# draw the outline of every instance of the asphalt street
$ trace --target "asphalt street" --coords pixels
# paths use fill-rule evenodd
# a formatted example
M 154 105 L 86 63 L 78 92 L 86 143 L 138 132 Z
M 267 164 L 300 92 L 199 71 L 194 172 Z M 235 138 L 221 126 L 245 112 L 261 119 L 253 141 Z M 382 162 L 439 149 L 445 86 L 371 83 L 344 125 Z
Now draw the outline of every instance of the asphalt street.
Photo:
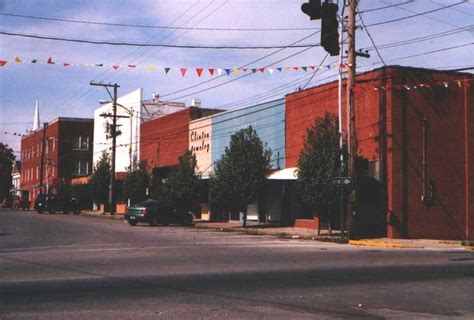
M 120 220 L 58 214 L 54 215 L 0 209 L 0 319 L 269 319 L 278 319 L 403 318 L 472 319 L 474 315 L 474 252 L 466 250 L 367 248 L 311 241 L 281 239 L 268 236 L 256 236 L 176 226 L 162 227 L 151 227 L 144 225 L 132 227 Z

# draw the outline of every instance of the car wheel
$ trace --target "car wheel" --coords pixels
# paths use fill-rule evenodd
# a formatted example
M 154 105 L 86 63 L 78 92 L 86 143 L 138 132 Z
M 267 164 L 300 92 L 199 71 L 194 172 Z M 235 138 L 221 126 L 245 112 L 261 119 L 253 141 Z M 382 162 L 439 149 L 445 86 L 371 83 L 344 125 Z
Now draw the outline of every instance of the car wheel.
M 137 221 L 128 221 L 129 225 L 134 226 L 136 226 L 137 225 Z
M 157 217 L 154 217 L 150 220 L 149 225 L 152 226 L 153 226 L 153 227 L 158 225 L 158 221 Z

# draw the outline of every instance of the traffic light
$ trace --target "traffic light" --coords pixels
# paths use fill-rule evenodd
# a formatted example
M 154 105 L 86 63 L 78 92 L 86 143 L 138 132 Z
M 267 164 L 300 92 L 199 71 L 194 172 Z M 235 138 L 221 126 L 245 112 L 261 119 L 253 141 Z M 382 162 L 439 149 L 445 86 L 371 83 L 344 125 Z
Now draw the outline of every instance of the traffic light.
M 338 7 L 337 4 L 331 3 L 325 1 L 322 5 L 321 10 L 321 44 L 328 53 L 332 56 L 339 55 L 340 50 L 339 43 L 338 23 L 337 16 Z
M 310 20 L 320 19 L 321 17 L 321 0 L 309 0 L 309 2 L 307 3 L 303 3 L 301 6 L 301 10 L 310 17 Z

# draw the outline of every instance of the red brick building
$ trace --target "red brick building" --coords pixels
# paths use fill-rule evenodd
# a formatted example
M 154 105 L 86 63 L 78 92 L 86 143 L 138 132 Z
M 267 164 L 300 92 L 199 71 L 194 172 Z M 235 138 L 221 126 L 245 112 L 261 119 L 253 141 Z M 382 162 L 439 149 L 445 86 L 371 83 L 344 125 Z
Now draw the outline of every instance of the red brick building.
M 355 89 L 356 101 L 357 153 L 368 162 L 368 172 L 362 179 L 365 186 L 359 191 L 360 201 L 353 222 L 363 228 L 383 228 L 383 233 L 390 237 L 457 239 L 474 239 L 474 233 L 474 101 L 474 75 L 465 73 L 391 66 L 358 75 Z M 326 111 L 337 114 L 337 81 L 286 95 L 286 167 L 296 166 L 299 153 L 302 147 L 307 128 L 313 125 L 315 117 L 323 116 Z M 343 129 L 346 134 L 346 103 L 344 98 L 343 107 Z
M 44 190 L 52 188 L 53 184 L 61 180 L 66 183 L 70 183 L 71 179 L 88 175 L 92 172 L 93 121 L 93 119 L 69 118 L 60 117 L 55 120 L 22 138 L 21 143 L 21 157 L 22 161 L 21 174 L 21 190 L 29 192 L 29 198 L 33 206 L 37 195 L 40 193 L 40 189 L 41 167 L 43 171 L 43 182 Z
M 204 117 L 221 111 L 220 110 L 206 109 L 195 107 L 188 107 L 190 108 L 170 114 L 142 123 L 140 129 L 140 156 L 142 161 L 146 161 L 148 169 L 156 168 L 164 168 L 174 166 L 178 164 L 178 159 L 189 147 L 189 121 Z

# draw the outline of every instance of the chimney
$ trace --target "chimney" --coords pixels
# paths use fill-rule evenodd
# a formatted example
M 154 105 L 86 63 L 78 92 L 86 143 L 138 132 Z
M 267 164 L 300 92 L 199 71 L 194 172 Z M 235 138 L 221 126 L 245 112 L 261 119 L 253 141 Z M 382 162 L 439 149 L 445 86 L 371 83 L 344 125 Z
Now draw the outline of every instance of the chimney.
M 195 107 L 200 108 L 201 106 L 201 100 L 199 99 L 192 99 L 191 104 L 192 107 Z
M 36 102 L 34 118 L 33 124 L 32 131 L 35 131 L 39 129 L 40 128 L 40 124 L 39 107 L 39 100 L 40 99 L 36 98 Z

